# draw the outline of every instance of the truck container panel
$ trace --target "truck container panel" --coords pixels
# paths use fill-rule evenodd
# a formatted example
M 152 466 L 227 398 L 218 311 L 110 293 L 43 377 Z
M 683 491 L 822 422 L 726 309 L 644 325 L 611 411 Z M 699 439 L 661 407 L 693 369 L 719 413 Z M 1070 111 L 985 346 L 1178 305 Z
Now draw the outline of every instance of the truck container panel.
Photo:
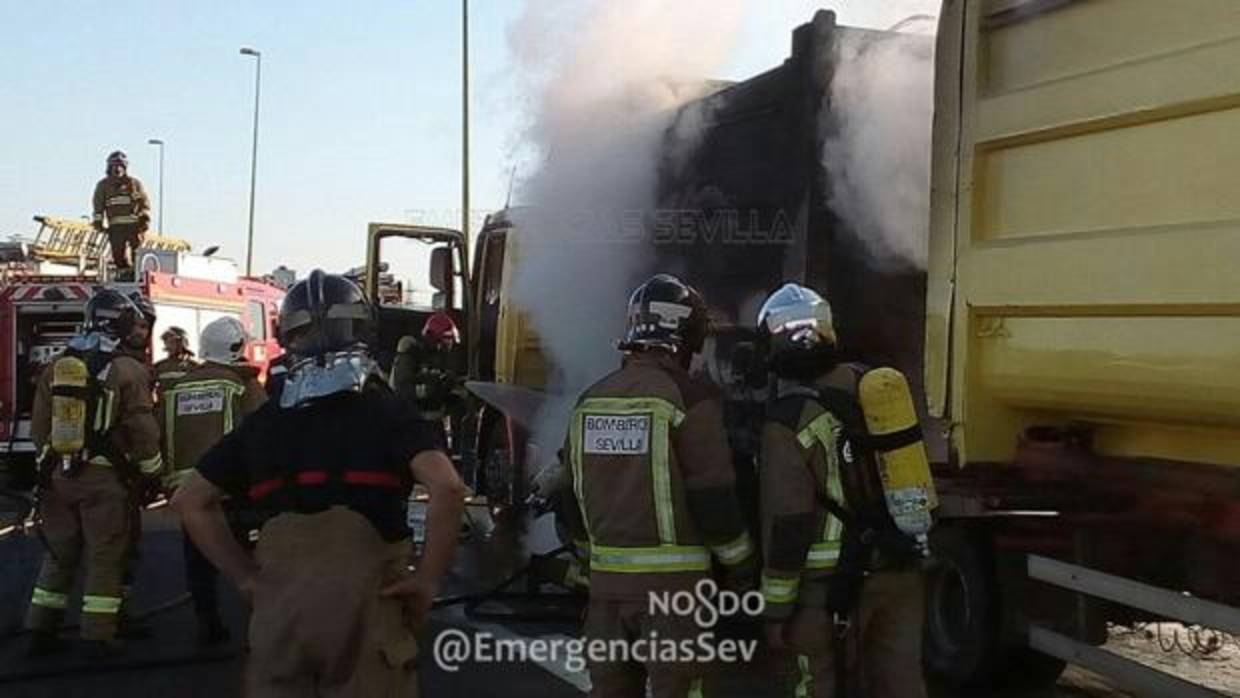
M 1099 454 L 1222 464 L 1240 464 L 1240 274 L 1240 199 L 1234 192 L 1240 152 L 1240 3 L 1218 0 L 1167 3 L 1156 0 L 948 2 L 940 29 L 928 304 L 926 381 L 931 412 L 951 417 L 955 450 L 962 463 L 1011 460 L 1021 432 L 1031 426 L 1088 426 Z

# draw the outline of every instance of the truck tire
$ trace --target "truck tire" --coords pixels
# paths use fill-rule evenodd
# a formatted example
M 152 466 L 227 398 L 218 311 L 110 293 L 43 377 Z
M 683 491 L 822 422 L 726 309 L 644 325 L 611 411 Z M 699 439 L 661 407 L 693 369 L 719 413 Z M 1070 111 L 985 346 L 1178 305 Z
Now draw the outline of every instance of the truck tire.
M 927 675 L 952 687 L 978 689 L 993 686 L 1001 668 L 1000 621 L 1000 600 L 992 554 L 984 539 L 963 527 L 938 528 L 930 539 L 937 565 L 928 574 L 925 634 L 923 658 Z
M 1064 662 L 1024 646 L 1012 645 L 1004 639 L 1000 583 L 993 553 L 983 533 L 962 527 L 947 527 L 934 531 L 931 542 L 937 564 L 928 578 L 925 642 L 923 656 L 926 671 L 934 683 L 955 691 L 963 689 L 975 692 L 994 688 L 1017 689 L 1038 689 L 1054 685 L 1065 666 Z

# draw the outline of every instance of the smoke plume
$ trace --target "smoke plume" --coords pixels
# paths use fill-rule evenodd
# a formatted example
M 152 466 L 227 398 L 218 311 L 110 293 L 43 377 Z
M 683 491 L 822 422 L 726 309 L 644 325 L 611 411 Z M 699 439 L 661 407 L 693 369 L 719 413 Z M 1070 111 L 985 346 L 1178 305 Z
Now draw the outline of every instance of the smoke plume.
M 525 313 L 552 368 L 549 391 L 560 398 L 541 416 L 535 439 L 544 459 L 561 441 L 568 411 L 576 394 L 620 363 L 613 343 L 622 333 L 627 293 L 644 277 L 654 272 L 644 225 L 654 205 L 658 163 L 668 140 L 675 109 L 700 95 L 701 78 L 717 71 L 733 40 L 743 14 L 741 1 L 590 0 L 571 3 L 531 0 L 509 31 L 509 43 L 523 79 L 524 94 L 532 94 L 524 137 L 539 165 L 519 186 L 513 218 L 519 230 L 509 248 L 517 261 L 511 300 Z M 669 137 L 691 139 L 695 135 L 678 126 Z
M 823 158 L 829 177 L 829 203 L 834 212 L 860 237 L 878 268 L 925 268 L 929 212 L 931 134 L 933 112 L 934 28 L 932 18 L 915 17 L 898 25 L 900 34 L 845 34 L 837 47 L 836 69 L 824 113 L 829 120 Z

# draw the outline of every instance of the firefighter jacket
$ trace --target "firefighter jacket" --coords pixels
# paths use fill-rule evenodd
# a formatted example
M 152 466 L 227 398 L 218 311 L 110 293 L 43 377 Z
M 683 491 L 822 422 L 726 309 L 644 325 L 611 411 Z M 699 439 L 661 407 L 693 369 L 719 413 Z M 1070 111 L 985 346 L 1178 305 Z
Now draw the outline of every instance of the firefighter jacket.
M 267 396 L 257 379 L 257 370 L 248 366 L 234 366 L 205 362 L 192 368 L 181 377 L 164 384 L 158 415 L 163 434 L 163 451 L 167 466 L 166 486 L 175 490 L 197 465 L 203 454 L 235 428 L 243 418 L 254 412 L 266 402 Z
M 762 434 L 760 476 L 764 561 L 761 582 L 768 617 L 779 619 L 788 617 L 796 606 L 824 607 L 827 599 L 827 580 L 840 561 L 845 532 L 844 522 L 830 512 L 824 499 L 833 501 L 845 513 L 857 515 L 882 504 L 881 486 L 873 482 L 867 463 L 845 427 L 846 418 L 827 409 L 818 398 L 820 389 L 834 389 L 854 400 L 861 369 L 852 365 L 840 365 L 810 387 L 780 380 L 777 398 L 770 407 Z
M 200 364 L 193 358 L 192 354 L 187 353 L 180 356 L 170 356 L 155 363 L 153 367 L 154 377 L 157 393 L 162 393 L 170 383 L 181 378 Z
M 658 352 L 629 355 L 622 367 L 585 391 L 574 410 L 565 447 L 571 473 L 570 505 L 565 507 L 566 524 L 582 552 L 588 551 L 591 598 L 645 600 L 650 592 L 688 590 L 712 573 L 712 554 L 734 578 L 742 578 L 753 566 L 753 547 L 742 518 L 735 490 L 735 473 L 717 389 L 694 380 L 668 355 Z
M 86 454 L 89 463 L 132 470 L 144 477 L 156 477 L 162 470 L 159 428 L 153 413 L 151 371 L 144 361 L 128 353 L 116 353 L 106 360 L 95 375 L 99 391 L 94 411 L 94 424 L 88 426 L 103 439 L 104 448 Z M 41 452 L 49 446 L 52 422 L 52 393 L 53 363 L 40 374 L 32 412 L 31 433 L 36 448 Z M 128 477 L 132 473 L 120 472 L 121 477 Z
M 145 224 L 149 222 L 149 200 L 142 184 L 138 179 L 126 175 L 119 177 L 107 176 L 97 183 L 93 197 L 93 220 L 96 226 L 103 226 L 106 217 L 107 227 L 128 225 Z

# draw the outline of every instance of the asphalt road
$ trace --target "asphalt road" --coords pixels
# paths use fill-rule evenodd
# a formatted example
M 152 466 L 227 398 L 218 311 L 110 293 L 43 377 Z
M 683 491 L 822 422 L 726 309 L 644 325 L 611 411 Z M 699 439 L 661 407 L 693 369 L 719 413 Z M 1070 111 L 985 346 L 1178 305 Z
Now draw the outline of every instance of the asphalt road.
M 54 659 L 31 661 L 24 658 L 25 636 L 16 634 L 42 550 L 36 539 L 12 535 L 0 541 L 0 634 L 0 694 L 8 698 L 73 698 L 77 696 L 148 695 L 193 698 L 237 695 L 245 653 L 239 641 L 205 653 L 196 647 L 193 615 L 185 599 L 179 533 L 174 517 L 167 511 L 147 512 L 141 569 L 136 585 L 136 608 L 154 611 L 147 620 L 151 638 L 132 641 L 124 659 L 101 665 L 89 663 L 72 650 Z M 462 602 L 436 609 L 426 629 L 419 672 L 420 695 L 438 696 L 566 698 L 583 694 L 589 688 L 587 675 L 558 658 L 545 661 L 463 662 L 457 671 L 443 671 L 429 656 L 435 638 L 449 630 L 490 637 L 525 646 L 539 640 L 571 638 L 577 636 L 576 607 L 570 602 L 532 604 L 520 600 L 480 604 L 468 612 Z M 447 586 L 449 595 L 467 595 L 487 589 L 519 566 L 528 548 L 522 541 L 543 539 L 541 548 L 554 547 L 544 529 L 516 541 L 501 531 L 466 546 Z M 748 696 L 781 695 L 781 680 L 751 665 L 731 670 L 723 684 L 724 695 Z M 1113 698 L 1124 695 L 1081 672 L 1070 671 L 1057 689 L 1037 695 L 1010 695 L 1002 698 Z M 223 590 L 227 619 L 235 639 L 243 637 L 246 610 L 230 589 Z M 940 692 L 941 698 L 955 698 L 952 692 Z

